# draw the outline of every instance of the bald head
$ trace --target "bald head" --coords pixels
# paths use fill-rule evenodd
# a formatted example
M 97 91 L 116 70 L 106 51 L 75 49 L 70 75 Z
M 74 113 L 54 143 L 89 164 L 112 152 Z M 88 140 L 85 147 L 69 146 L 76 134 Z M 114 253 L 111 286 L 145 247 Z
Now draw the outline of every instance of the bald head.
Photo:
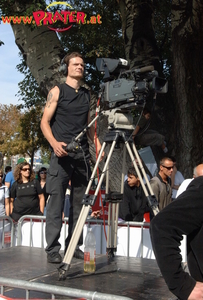
M 203 164 L 200 164 L 194 168 L 193 177 L 195 178 L 201 176 L 203 176 Z

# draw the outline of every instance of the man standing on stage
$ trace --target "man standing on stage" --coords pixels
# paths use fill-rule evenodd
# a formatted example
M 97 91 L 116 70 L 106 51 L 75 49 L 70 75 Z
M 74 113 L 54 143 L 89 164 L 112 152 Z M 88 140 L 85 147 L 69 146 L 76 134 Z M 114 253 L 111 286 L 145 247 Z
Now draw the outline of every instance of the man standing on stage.
M 73 153 L 69 153 L 65 150 L 67 145 L 80 133 L 83 131 L 90 122 L 90 95 L 87 89 L 81 86 L 81 82 L 84 72 L 84 62 L 82 57 L 78 52 L 74 52 L 64 58 L 64 62 L 67 66 L 68 73 L 66 82 L 51 89 L 48 95 L 46 104 L 41 122 L 41 129 L 45 137 L 48 141 L 52 149 L 50 167 L 47 173 L 47 191 L 50 196 L 47 206 L 46 219 L 46 237 L 47 245 L 46 249 L 48 262 L 53 263 L 61 263 L 62 258 L 59 252 L 61 246 L 59 242 L 60 233 L 62 225 L 62 215 L 64 204 L 65 194 L 69 181 L 71 181 L 70 212 L 69 219 L 69 231 L 65 243 L 65 251 L 67 250 L 73 231 L 78 219 L 82 206 L 81 202 L 88 182 L 89 176 L 87 164 L 89 157 L 89 153 L 87 136 L 85 133 L 80 141 L 82 150 Z M 99 140 L 94 141 L 94 129 L 92 126 L 87 133 L 90 138 L 96 145 L 99 153 L 101 146 Z M 84 255 L 79 247 L 82 243 L 82 234 L 73 257 L 83 259 Z

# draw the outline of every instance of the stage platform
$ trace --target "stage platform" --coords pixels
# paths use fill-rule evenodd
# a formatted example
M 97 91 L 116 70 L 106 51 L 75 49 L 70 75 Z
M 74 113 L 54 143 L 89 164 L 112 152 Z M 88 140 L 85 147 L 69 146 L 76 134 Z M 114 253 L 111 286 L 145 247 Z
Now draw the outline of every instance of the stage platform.
M 46 254 L 44 249 L 34 247 L 18 246 L 0 250 L 0 277 L 23 280 L 30 282 L 41 283 L 62 287 L 79 289 L 89 291 L 95 291 L 108 294 L 116 295 L 138 300 L 146 299 L 157 300 L 173 300 L 177 299 L 168 289 L 160 272 L 155 260 L 151 259 L 131 258 L 116 256 L 110 260 L 104 255 L 96 255 L 96 272 L 93 274 L 87 274 L 83 272 L 83 261 L 73 258 L 68 272 L 68 276 L 65 281 L 58 281 L 58 264 L 51 264 L 47 263 Z M 25 290 L 6 287 L 4 290 L 4 296 L 12 298 L 17 298 L 26 299 Z M 29 298 L 46 299 L 51 299 L 51 295 L 43 292 L 30 291 Z M 56 299 L 77 299 L 72 297 L 54 295 Z

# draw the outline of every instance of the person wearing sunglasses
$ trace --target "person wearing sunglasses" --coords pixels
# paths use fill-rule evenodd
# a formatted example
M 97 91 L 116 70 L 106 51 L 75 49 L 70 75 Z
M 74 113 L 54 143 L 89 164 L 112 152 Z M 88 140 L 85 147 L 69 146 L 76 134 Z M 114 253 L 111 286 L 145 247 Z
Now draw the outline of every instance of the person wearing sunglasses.
M 171 203 L 172 199 L 172 195 L 171 180 L 170 178 L 174 167 L 174 163 L 172 159 L 169 157 L 165 157 L 160 160 L 160 162 L 159 171 L 157 175 L 153 177 L 150 181 L 151 186 L 155 196 L 158 202 L 159 208 L 159 210 L 161 210 L 170 203 Z
M 15 181 L 12 186 L 10 194 L 11 200 L 11 213 L 10 215 L 16 223 L 23 215 L 43 215 L 45 202 L 43 192 L 40 185 L 39 181 L 35 179 L 35 174 L 29 163 L 25 161 L 25 162 L 21 163 L 17 165 L 14 171 L 14 175 Z
M 41 167 L 38 172 L 38 179 L 40 183 L 40 185 L 42 189 L 44 195 L 45 201 L 45 206 L 46 208 L 46 204 L 48 197 L 48 195 L 46 191 L 46 183 L 47 169 L 45 167 Z

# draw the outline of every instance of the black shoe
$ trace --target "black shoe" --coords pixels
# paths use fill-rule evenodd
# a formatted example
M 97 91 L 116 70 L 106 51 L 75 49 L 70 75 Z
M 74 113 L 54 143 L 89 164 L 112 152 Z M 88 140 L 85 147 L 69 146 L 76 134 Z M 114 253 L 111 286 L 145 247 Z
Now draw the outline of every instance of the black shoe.
M 73 256 L 78 259 L 84 260 L 84 252 L 79 249 L 76 249 Z
M 50 263 L 60 263 L 62 262 L 62 258 L 60 254 L 57 252 L 52 252 L 54 253 L 47 254 L 47 261 Z

